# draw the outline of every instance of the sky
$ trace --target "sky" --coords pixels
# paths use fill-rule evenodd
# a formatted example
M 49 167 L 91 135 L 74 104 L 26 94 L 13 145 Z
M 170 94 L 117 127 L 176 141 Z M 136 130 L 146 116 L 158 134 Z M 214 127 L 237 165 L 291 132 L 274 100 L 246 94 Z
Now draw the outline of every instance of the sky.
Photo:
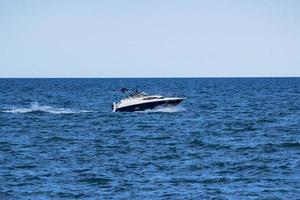
M 300 76 L 300 1 L 296 0 L 151 0 L 146 1 L 136 0 L 55 0 L 51 1 L 41 0 L 0 0 L 0 77 L 239 77 Z

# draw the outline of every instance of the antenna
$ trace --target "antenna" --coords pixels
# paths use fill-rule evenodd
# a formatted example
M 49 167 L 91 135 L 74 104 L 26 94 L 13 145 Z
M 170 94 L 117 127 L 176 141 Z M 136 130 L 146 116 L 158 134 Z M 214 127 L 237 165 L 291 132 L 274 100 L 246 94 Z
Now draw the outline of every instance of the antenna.
M 128 95 L 126 96 L 130 98 L 130 95 L 128 93 L 128 89 L 126 88 L 122 88 L 121 91 L 122 93 Z

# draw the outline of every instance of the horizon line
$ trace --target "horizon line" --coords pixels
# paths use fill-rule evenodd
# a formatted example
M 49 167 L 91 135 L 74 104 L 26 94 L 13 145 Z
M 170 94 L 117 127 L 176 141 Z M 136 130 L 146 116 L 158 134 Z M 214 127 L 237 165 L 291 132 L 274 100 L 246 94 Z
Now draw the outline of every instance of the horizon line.
M 104 77 L 91 76 L 83 77 L 85 76 L 80 77 L 78 76 L 70 77 L 59 76 L 55 77 L 0 77 L 0 79 L 135 79 L 133 78 L 142 79 L 161 78 L 167 78 L 165 79 L 172 78 L 300 78 L 300 76 L 102 76 Z

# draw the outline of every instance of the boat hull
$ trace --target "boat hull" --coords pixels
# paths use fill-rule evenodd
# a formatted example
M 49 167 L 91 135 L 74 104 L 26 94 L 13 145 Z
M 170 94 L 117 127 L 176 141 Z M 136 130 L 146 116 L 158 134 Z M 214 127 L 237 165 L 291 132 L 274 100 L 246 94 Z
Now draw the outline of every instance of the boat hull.
M 150 110 L 156 108 L 156 107 L 165 105 L 168 106 L 175 106 L 180 103 L 183 99 L 177 99 L 173 100 L 157 101 L 144 103 L 132 105 L 118 108 L 115 109 L 116 112 L 130 112 L 141 111 Z

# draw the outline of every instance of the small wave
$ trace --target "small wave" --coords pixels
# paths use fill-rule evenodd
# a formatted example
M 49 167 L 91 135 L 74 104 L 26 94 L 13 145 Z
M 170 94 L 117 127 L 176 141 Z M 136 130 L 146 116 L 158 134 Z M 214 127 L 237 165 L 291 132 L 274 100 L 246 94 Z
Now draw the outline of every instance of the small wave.
M 296 141 L 292 142 L 289 142 L 281 143 L 280 146 L 286 148 L 299 148 L 300 146 L 300 141 Z
M 290 142 L 276 143 L 269 143 L 263 144 L 260 146 L 266 150 L 270 151 L 271 150 L 275 151 L 276 150 L 279 148 L 300 148 L 300 141 L 288 141 Z
M 190 144 L 191 147 L 200 147 L 204 145 L 205 145 L 203 141 L 198 139 L 196 139 L 190 142 Z
M 153 109 L 148 109 L 144 111 L 138 111 L 136 112 L 147 113 L 161 113 L 159 112 L 167 113 L 171 113 L 182 112 L 186 110 L 182 107 L 178 106 L 159 106 Z
M 88 178 L 80 179 L 79 182 L 83 182 L 94 185 L 105 185 L 110 183 L 111 181 L 112 180 L 108 178 L 104 178 L 90 177 L 92 178 Z
M 49 106 L 42 106 L 38 104 L 40 103 L 35 102 L 31 104 L 31 107 L 27 108 L 16 108 L 14 107 L 10 109 L 5 109 L 0 111 L 6 113 L 27 113 L 40 112 L 44 112 L 54 114 L 68 114 L 85 113 L 90 112 L 92 111 L 84 110 L 75 110 L 67 108 L 56 108 Z

